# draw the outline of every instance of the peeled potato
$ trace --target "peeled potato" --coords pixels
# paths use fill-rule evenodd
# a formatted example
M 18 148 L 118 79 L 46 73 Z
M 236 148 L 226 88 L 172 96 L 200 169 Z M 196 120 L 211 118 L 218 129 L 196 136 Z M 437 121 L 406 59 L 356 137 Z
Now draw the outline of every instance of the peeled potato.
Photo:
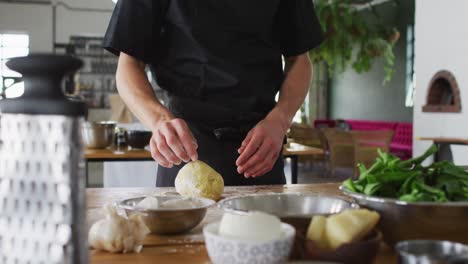
M 224 192 L 224 181 L 221 175 L 208 165 L 201 161 L 194 161 L 186 164 L 179 172 L 175 180 L 175 187 L 177 192 L 184 196 L 193 197 L 198 197 L 207 198 L 215 200 L 219 200 Z
M 324 216 L 314 216 L 312 219 L 307 231 L 307 239 L 312 240 L 321 248 L 323 249 L 327 249 L 328 247 L 327 240 L 325 236 L 326 232 L 325 233 L 326 228 L 327 218 Z
M 360 239 L 369 233 L 377 224 L 380 218 L 379 214 L 365 209 L 360 209 L 358 210 L 348 210 L 342 213 L 328 217 L 325 229 L 326 237 L 331 248 L 335 249 L 344 244 Z

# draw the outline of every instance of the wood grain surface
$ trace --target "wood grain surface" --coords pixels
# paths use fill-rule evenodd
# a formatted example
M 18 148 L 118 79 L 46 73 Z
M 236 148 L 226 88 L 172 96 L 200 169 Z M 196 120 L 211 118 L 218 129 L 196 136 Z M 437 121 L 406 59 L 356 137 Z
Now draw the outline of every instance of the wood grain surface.
M 152 160 L 151 152 L 145 149 L 111 149 L 85 149 L 85 159 L 89 161 L 98 160 L 123 160 L 127 159 L 138 160 L 138 159 L 145 160 Z M 296 143 L 290 143 L 283 149 L 283 155 L 288 156 L 296 155 L 297 156 L 322 155 L 324 154 L 323 149 L 311 147 Z
M 143 264 L 150 263 L 210 263 L 204 244 L 202 229 L 206 224 L 219 221 L 223 213 L 217 207 L 213 207 L 208 210 L 207 215 L 201 224 L 187 234 L 174 236 L 164 236 L 150 235 L 145 239 L 143 251 L 138 254 L 113 254 L 94 250 L 90 250 L 89 255 L 91 264 L 102 264 L 139 263 Z M 87 195 L 88 215 L 97 212 L 102 205 L 124 199 L 154 194 L 162 195 L 175 193 L 174 188 L 123 188 L 105 189 L 87 189 Z M 262 186 L 242 187 L 226 187 L 224 197 L 261 193 L 307 193 L 338 196 L 343 196 L 338 189 L 339 184 L 311 184 L 309 185 Z M 396 263 L 396 258 L 393 252 L 386 246 L 382 244 L 378 257 L 375 263 L 382 264 Z
M 418 137 L 415 139 L 425 141 L 432 141 L 435 143 L 446 143 L 453 144 L 468 145 L 468 139 L 459 138 L 455 138 L 437 137 Z

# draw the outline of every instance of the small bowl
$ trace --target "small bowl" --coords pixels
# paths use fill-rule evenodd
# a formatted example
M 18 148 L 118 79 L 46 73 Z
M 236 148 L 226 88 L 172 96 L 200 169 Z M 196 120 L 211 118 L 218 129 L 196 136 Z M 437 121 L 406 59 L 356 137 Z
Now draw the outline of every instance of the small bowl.
M 87 148 L 92 149 L 104 149 L 109 147 L 113 145 L 114 139 L 115 128 L 118 123 L 111 121 L 101 121 L 99 122 L 85 122 L 82 127 L 82 136 L 84 144 Z
M 152 136 L 152 132 L 151 131 L 137 130 L 127 130 L 125 133 L 125 138 L 126 142 L 131 148 L 138 149 L 143 149 L 147 146 L 149 145 Z
M 204 218 L 209 207 L 213 206 L 216 202 L 212 200 L 203 198 L 191 198 L 200 202 L 203 206 L 197 208 L 183 209 L 163 209 L 149 210 L 136 207 L 137 204 L 146 197 L 139 197 L 121 201 L 116 205 L 120 208 L 124 209 L 128 217 L 134 214 L 141 214 L 145 223 L 150 230 L 152 234 L 166 235 L 171 234 L 178 234 L 188 232 L 199 224 Z M 180 199 L 180 196 L 153 196 L 162 202 L 175 199 Z
M 405 241 L 402 241 L 396 244 L 395 249 L 398 253 L 398 264 L 421 264 L 456 263 L 468 263 L 467 259 L 460 259 L 463 257 L 467 257 L 468 253 L 468 246 L 460 243 L 438 240 L 409 240 Z
M 296 236 L 296 244 L 302 245 L 300 259 L 319 261 L 328 261 L 349 264 L 369 264 L 373 263 L 378 253 L 379 247 L 382 240 L 382 234 L 376 230 L 372 230 L 367 236 L 360 240 L 345 244 L 332 251 L 320 249 L 315 242 L 311 240 L 307 240 L 305 234 L 301 236 L 300 235 Z
M 294 227 L 288 224 L 282 223 L 281 227 L 284 235 L 283 237 L 269 241 L 250 241 L 242 240 L 220 236 L 218 232 L 220 223 L 216 222 L 208 225 L 203 229 L 207 250 L 211 260 L 214 264 L 237 263 L 267 263 L 271 264 L 282 263 L 286 263 L 290 255 L 294 240 L 295 235 L 295 231 Z

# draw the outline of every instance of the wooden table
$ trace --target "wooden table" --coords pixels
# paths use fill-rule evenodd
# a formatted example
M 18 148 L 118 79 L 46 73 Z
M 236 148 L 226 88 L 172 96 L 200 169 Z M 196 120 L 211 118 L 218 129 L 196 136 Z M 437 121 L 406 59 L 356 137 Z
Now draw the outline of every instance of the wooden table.
M 203 222 L 188 234 L 184 235 L 170 236 L 164 236 L 150 235 L 145 239 L 143 251 L 139 254 L 113 254 L 105 252 L 90 250 L 90 264 L 101 264 L 138 263 L 142 264 L 151 263 L 188 263 L 192 264 L 203 263 L 210 263 L 204 244 L 202 229 L 206 224 L 219 221 L 222 215 L 222 211 L 215 207 L 209 209 L 207 214 Z M 339 184 L 322 184 L 304 185 L 294 184 L 296 185 L 274 186 L 238 187 L 226 187 L 224 197 L 242 195 L 256 193 L 267 193 L 271 192 L 280 193 L 298 193 L 296 192 L 330 195 L 342 195 L 338 189 Z M 88 213 L 107 203 L 123 199 L 145 195 L 171 193 L 175 191 L 173 188 L 134 188 L 128 189 L 117 188 L 113 189 L 87 189 L 87 197 Z M 382 245 L 377 259 L 375 263 L 380 264 L 385 264 L 396 263 L 396 256 L 389 247 Z
M 152 161 L 153 159 L 151 155 L 151 152 L 145 149 L 130 149 L 124 148 L 126 149 L 85 149 L 85 159 L 89 162 L 101 162 L 122 161 L 120 162 L 127 161 Z
M 456 138 L 434 137 L 418 137 L 417 140 L 430 141 L 434 142 L 438 148 L 439 151 L 434 155 L 434 162 L 445 160 L 452 162 L 453 162 L 453 156 L 450 147 L 452 145 L 468 145 L 468 139 Z
M 132 149 L 86 149 L 85 152 L 85 156 L 86 162 L 111 162 L 118 161 L 122 162 L 129 161 L 153 161 L 150 151 L 144 149 L 140 150 Z M 283 156 L 286 158 L 291 158 L 291 167 L 292 183 L 296 184 L 298 180 L 298 156 L 321 155 L 325 152 L 321 149 L 307 146 L 293 142 L 286 145 L 283 151 Z
M 292 142 L 285 146 L 282 153 L 285 158 L 290 158 L 291 160 L 291 180 L 292 184 L 297 184 L 298 182 L 298 162 L 299 156 L 311 156 L 324 155 L 324 150 L 320 148 L 317 148 L 308 146 L 293 142 Z

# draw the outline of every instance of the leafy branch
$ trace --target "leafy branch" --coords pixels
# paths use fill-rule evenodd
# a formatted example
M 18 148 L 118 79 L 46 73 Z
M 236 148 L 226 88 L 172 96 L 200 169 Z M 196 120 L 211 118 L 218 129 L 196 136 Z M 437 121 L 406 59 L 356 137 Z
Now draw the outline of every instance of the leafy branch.
M 322 45 L 310 53 L 311 59 L 315 62 L 325 61 L 328 64 L 330 72 L 333 76 L 336 70 L 342 73 L 350 66 L 358 73 L 368 72 L 372 67 L 374 61 L 379 58 L 383 58 L 384 62 L 385 78 L 384 82 L 390 81 L 393 75 L 393 70 L 395 57 L 393 51 L 394 45 L 398 41 L 400 34 L 396 28 L 384 26 L 378 13 L 374 8 L 371 9 L 376 21 L 372 24 L 378 26 L 371 26 L 365 18 L 362 13 L 356 10 L 349 0 L 315 0 L 315 5 L 318 18 L 325 33 L 325 39 Z M 357 52 L 353 53 L 355 47 L 358 47 Z

